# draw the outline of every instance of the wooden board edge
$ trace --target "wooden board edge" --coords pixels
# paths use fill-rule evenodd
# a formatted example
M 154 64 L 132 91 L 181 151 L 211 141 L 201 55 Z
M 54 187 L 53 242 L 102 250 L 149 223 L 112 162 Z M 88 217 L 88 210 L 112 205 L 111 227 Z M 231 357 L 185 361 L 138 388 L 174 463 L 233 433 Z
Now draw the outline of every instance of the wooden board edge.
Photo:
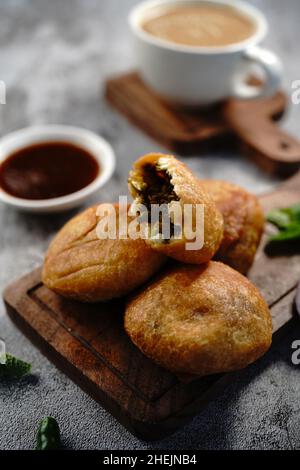
M 181 427 L 188 423 L 196 414 L 200 414 L 207 404 L 213 400 L 242 371 L 224 374 L 217 380 L 200 396 L 190 402 L 177 413 L 167 417 L 160 421 L 151 423 L 139 420 L 124 411 L 118 403 L 104 392 L 91 381 L 84 379 L 82 372 L 79 370 L 64 357 L 60 354 L 43 338 L 33 329 L 28 324 L 17 312 L 18 301 L 22 294 L 16 297 L 13 297 L 16 291 L 15 287 L 20 280 L 12 283 L 6 288 L 3 295 L 6 308 L 8 315 L 12 321 L 35 346 L 60 370 L 64 373 L 72 380 L 86 393 L 94 399 L 110 413 L 126 428 L 135 436 L 144 440 L 149 441 L 161 439 L 172 434 Z M 295 295 L 296 290 L 294 288 L 276 303 L 273 308 L 280 309 L 284 306 L 291 306 L 282 320 L 284 325 L 274 334 L 274 343 L 286 333 L 292 323 L 293 313 L 292 300 Z M 29 274 L 22 277 L 24 285 L 22 292 L 24 294 L 32 282 L 29 285 Z M 32 272 L 38 281 L 41 269 L 38 268 Z

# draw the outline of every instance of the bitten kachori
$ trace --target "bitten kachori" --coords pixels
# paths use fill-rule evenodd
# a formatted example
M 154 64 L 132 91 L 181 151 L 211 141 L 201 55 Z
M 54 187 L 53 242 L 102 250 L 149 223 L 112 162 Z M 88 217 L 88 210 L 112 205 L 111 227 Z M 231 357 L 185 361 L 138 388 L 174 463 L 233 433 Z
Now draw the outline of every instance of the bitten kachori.
M 165 260 L 164 255 L 155 251 L 141 239 L 119 239 L 117 230 L 117 239 L 99 239 L 96 228 L 100 218 L 98 214 L 99 205 L 88 209 L 72 219 L 61 229 L 52 242 L 46 255 L 43 272 L 43 281 L 46 286 L 63 296 L 80 301 L 89 302 L 105 301 L 114 298 L 126 295 L 147 280 L 161 267 Z M 114 205 L 117 216 L 119 213 L 119 205 Z M 128 207 L 124 206 L 129 222 L 131 217 L 127 215 Z
M 142 207 L 146 216 L 145 225 L 149 228 L 149 217 L 153 204 L 166 205 L 171 223 L 171 229 L 168 237 L 164 237 L 161 220 L 157 220 L 155 224 L 151 223 L 150 236 L 145 241 L 155 250 L 179 261 L 194 264 L 199 264 L 209 261 L 216 253 L 220 245 L 223 235 L 223 217 L 213 201 L 187 166 L 172 156 L 156 153 L 143 156 L 136 161 L 129 175 L 129 189 L 134 199 L 133 207 L 137 208 Z M 186 218 L 184 218 L 180 235 L 176 234 L 178 227 L 172 218 L 171 213 L 174 204 L 180 204 L 183 213 L 188 205 L 191 209 L 189 221 L 193 232 L 198 235 L 203 229 L 203 243 L 198 249 L 187 249 L 187 243 L 194 242 L 186 236 Z M 197 211 L 200 205 L 204 208 L 202 228 L 197 220 Z
M 223 216 L 224 222 L 224 235 L 219 250 L 214 258 L 225 263 L 242 273 L 246 273 L 252 265 L 263 231 L 265 221 L 263 212 L 257 197 L 249 193 L 242 188 L 236 185 L 222 181 L 214 180 L 200 180 L 200 183 L 208 192 Z
M 181 265 L 170 268 L 153 281 L 141 292 L 135 295 L 128 303 L 125 314 L 125 328 L 133 343 L 147 356 L 165 368 L 179 375 L 192 375 L 201 376 L 240 369 L 255 361 L 267 351 L 271 344 L 272 332 L 272 324 L 269 309 L 256 287 L 242 275 L 223 263 L 212 261 L 201 266 L 189 265 Z

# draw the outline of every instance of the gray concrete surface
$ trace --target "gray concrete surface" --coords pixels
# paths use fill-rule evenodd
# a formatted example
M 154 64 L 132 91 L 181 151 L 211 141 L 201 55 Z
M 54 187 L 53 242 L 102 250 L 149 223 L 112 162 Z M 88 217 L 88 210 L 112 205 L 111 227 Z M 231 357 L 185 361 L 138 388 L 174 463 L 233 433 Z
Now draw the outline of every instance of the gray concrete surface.
M 117 170 L 112 180 L 99 192 L 98 201 L 111 200 L 126 191 L 126 176 L 131 162 L 144 152 L 164 149 L 146 137 L 108 107 L 101 96 L 103 81 L 111 74 L 129 69 L 134 62 L 126 20 L 127 12 L 136 1 L 127 0 L 0 0 L 0 78 L 7 84 L 7 105 L 0 105 L 0 134 L 31 124 L 54 123 L 73 124 L 91 129 L 106 137 L 114 147 L 117 157 Z M 0 449 L 33 449 L 35 430 L 40 419 L 46 415 L 52 415 L 58 419 L 61 426 L 64 446 L 70 449 L 274 449 L 300 448 L 300 369 L 290 363 L 292 338 L 300 338 L 300 325 L 260 361 L 251 367 L 197 418 L 170 438 L 150 445 L 133 437 L 106 412 L 53 366 L 23 337 L 7 318 L 2 304 L 0 310 L 0 336 L 6 340 L 9 351 L 32 362 L 34 374 L 19 383 L 0 381 Z M 0 205 L 0 287 L 2 291 L 6 284 L 39 264 L 51 237 L 71 214 L 44 217 L 20 214 Z M 255 0 L 270 20 L 270 33 L 265 43 L 281 56 L 285 67 L 284 87 L 290 92 L 292 80 L 300 78 L 299 48 L 300 44 L 299 20 L 300 4 L 299 0 Z M 221 177 L 239 183 L 258 193 L 268 190 L 278 183 L 239 155 L 220 153 L 200 158 L 196 155 L 186 160 L 199 175 L 207 177 Z M 283 126 L 296 135 L 300 135 L 300 106 L 293 105 Z

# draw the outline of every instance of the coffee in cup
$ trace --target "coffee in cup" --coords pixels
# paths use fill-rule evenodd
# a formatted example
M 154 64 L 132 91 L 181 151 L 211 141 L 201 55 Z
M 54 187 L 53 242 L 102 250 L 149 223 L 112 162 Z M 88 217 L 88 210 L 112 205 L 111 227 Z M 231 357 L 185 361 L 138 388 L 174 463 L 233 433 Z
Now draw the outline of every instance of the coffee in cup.
M 240 0 L 149 0 L 137 5 L 132 11 L 129 17 L 129 23 L 135 39 L 135 49 L 137 65 L 142 79 L 157 95 L 176 104 L 192 106 L 207 106 L 234 97 L 240 99 L 253 99 L 271 95 L 280 87 L 282 69 L 280 61 L 274 53 L 261 47 L 260 43 L 264 38 L 268 29 L 266 18 L 257 8 Z M 248 83 L 249 75 L 253 74 L 253 66 L 260 69 L 265 77 L 262 86 L 253 86 Z
M 152 11 L 151 17 L 142 22 L 142 28 L 148 33 L 161 39 L 178 44 L 193 46 L 202 46 L 206 47 L 225 46 L 243 41 L 252 36 L 256 29 L 256 26 L 249 16 L 244 15 L 238 10 L 226 5 L 200 3 L 198 4 L 190 4 L 166 7 L 158 7 Z

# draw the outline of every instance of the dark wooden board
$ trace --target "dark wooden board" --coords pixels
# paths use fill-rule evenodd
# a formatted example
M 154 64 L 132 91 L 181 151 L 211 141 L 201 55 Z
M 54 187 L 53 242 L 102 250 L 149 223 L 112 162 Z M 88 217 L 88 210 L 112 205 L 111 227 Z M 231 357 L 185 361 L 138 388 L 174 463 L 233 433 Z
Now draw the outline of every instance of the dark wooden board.
M 10 285 L 5 291 L 4 298 L 8 314 L 15 323 L 43 353 L 90 395 L 109 411 L 133 433 L 145 439 L 158 439 L 174 431 L 205 406 L 236 374 L 223 374 L 196 379 L 188 383 L 182 383 L 173 375 L 155 364 L 144 356 L 131 342 L 123 330 L 124 300 L 93 305 L 83 304 L 64 299 L 47 289 L 41 282 L 41 269 L 36 270 Z M 264 251 L 265 237 L 249 276 L 261 290 L 271 309 L 275 334 L 293 318 L 293 302 L 296 287 L 300 277 L 300 253 L 291 253 L 289 257 L 285 255 L 269 256 Z M 291 204 L 300 201 L 300 172 L 275 192 L 261 199 L 265 209 Z
M 244 144 L 241 147 L 246 149 L 246 154 L 267 171 L 286 175 L 293 173 L 300 163 L 300 143 L 283 131 L 279 127 L 274 121 L 282 116 L 286 108 L 286 95 L 281 91 L 272 97 L 253 101 L 246 101 L 232 100 L 209 109 L 203 110 L 176 108 L 163 101 L 152 92 L 142 81 L 136 72 L 131 72 L 108 80 L 106 84 L 105 95 L 108 101 L 121 112 L 136 126 L 167 147 L 182 155 L 203 151 L 212 146 L 216 147 L 228 143 Z

